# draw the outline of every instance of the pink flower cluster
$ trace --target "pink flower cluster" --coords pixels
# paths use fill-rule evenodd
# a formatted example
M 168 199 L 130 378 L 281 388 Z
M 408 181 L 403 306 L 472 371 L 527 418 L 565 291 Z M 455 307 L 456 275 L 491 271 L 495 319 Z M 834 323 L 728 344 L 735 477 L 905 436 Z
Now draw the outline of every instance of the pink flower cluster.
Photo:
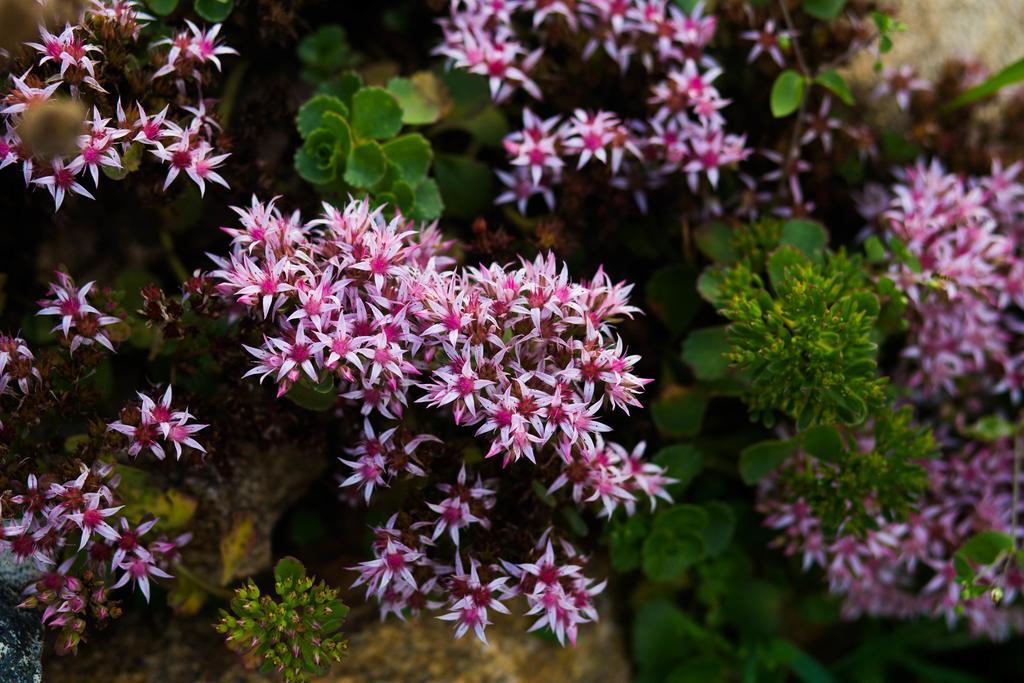
M 131 418 L 125 417 L 108 425 L 108 429 L 127 436 L 130 442 L 127 453 L 134 458 L 144 450 L 148 450 L 158 459 L 163 460 L 166 456 L 165 447 L 173 447 L 177 459 L 180 460 L 183 446 L 205 453 L 205 448 L 192 436 L 206 427 L 206 424 L 188 423 L 193 417 L 187 410 L 181 411 L 174 410 L 172 406 L 172 387 L 168 386 L 158 402 L 143 393 L 138 394 L 141 402 L 138 409 L 128 409 L 122 412 L 129 414 Z
M 116 494 L 119 480 L 112 465 L 96 464 L 91 469 L 83 465 L 80 476 L 62 484 L 30 475 L 22 491 L 10 497 L 6 517 L 0 516 L 0 552 L 10 554 L 16 562 L 32 561 L 43 576 L 26 589 L 23 608 L 44 608 L 42 620 L 47 627 L 61 630 L 61 649 L 74 650 L 89 618 L 103 621 L 117 614 L 109 593 L 130 583 L 138 588 L 149 601 L 151 579 L 172 577 L 167 570 L 175 560 L 178 549 L 190 540 L 188 535 L 146 543 L 141 540 L 157 522 L 156 518 L 137 525 L 130 523 L 123 513 L 123 505 Z
M 91 304 L 87 298 L 95 282 L 89 282 L 81 287 L 76 287 L 71 277 L 66 272 L 56 271 L 56 282 L 50 284 L 49 293 L 50 297 L 39 301 L 40 310 L 36 314 L 43 316 L 58 316 L 61 320 L 50 332 L 61 331 L 68 342 L 72 353 L 81 346 L 90 346 L 98 344 L 113 352 L 113 344 L 105 328 L 120 322 L 119 318 L 105 314 Z
M 647 381 L 632 373 L 638 357 L 627 353 L 614 328 L 615 322 L 638 311 L 627 303 L 631 285 L 613 283 L 602 270 L 589 281 L 575 283 L 551 255 L 515 265 L 456 268 L 436 225 L 419 232 L 401 216 L 388 221 L 364 200 L 353 200 L 342 211 L 326 204 L 322 216 L 307 223 L 254 199 L 250 208 L 238 210 L 242 227 L 224 229 L 234 238 L 231 256 L 214 258 L 218 268 L 210 275 L 219 293 L 241 311 L 268 323 L 263 345 L 246 348 L 256 361 L 249 374 L 272 379 L 283 394 L 299 382 L 336 392 L 339 402 L 358 405 L 364 417 L 363 436 L 341 461 L 352 470 L 341 485 L 360 492 L 365 500 L 400 476 L 426 477 L 418 452 L 437 437 L 411 434 L 402 424 L 380 427 L 380 421 L 400 422 L 412 403 L 421 403 L 489 441 L 484 457 L 500 457 L 501 466 L 557 460 L 566 473 L 551 485 L 553 491 L 571 482 L 575 502 L 601 501 L 606 515 L 621 507 L 632 513 L 638 497 L 670 499 L 663 486 L 671 482 L 660 467 L 641 461 L 642 448 L 631 453 L 602 439 L 610 429 L 601 419 L 603 410 L 635 407 Z M 410 562 L 426 561 L 427 552 L 447 552 L 445 567 L 466 559 L 471 575 L 476 564 L 466 550 L 465 535 L 476 528 L 489 529 L 500 482 L 471 477 L 464 463 L 455 482 L 439 486 L 440 497 L 429 499 L 410 533 L 429 542 L 406 539 L 400 547 L 394 529 L 383 534 L 381 552 L 397 558 L 388 543 Z M 409 573 L 402 584 L 390 580 L 399 565 L 388 565 L 392 573 L 372 584 L 387 613 L 408 605 L 422 585 Z
M 1008 394 L 1019 403 L 1024 385 L 1024 349 L 1020 343 L 1021 323 L 1014 311 L 1024 305 L 1024 266 L 1019 245 L 1024 237 L 1024 184 L 1018 181 L 1021 162 L 1005 168 L 997 162 L 989 175 L 970 179 L 947 173 L 938 162 L 920 162 L 897 172 L 898 180 L 887 192 L 875 187 L 860 209 L 885 236 L 899 238 L 911 258 L 894 257 L 888 274 L 909 299 L 911 312 L 909 338 L 903 354 L 912 363 L 910 381 L 927 398 L 958 395 L 969 389 Z
M 624 72 L 634 63 L 651 74 L 660 74 L 650 87 L 647 100 L 651 113 L 647 118 L 625 119 L 614 112 L 577 110 L 570 116 L 559 114 L 543 120 L 525 108 L 523 129 L 509 135 L 504 142 L 515 169 L 497 174 L 508 189 L 497 198 L 498 203 L 515 202 L 523 214 L 531 197 L 539 194 L 552 210 L 555 202 L 552 188 L 561 182 L 563 166 L 570 160 L 580 169 L 593 159 L 610 167 L 612 186 L 631 192 L 641 209 L 646 211 L 646 190 L 661 186 L 666 176 L 685 173 L 692 192 L 697 192 L 702 177 L 716 188 L 721 169 L 743 161 L 749 154 L 744 137 L 726 133 L 720 110 L 728 104 L 712 83 L 722 71 L 704 51 L 715 32 L 716 18 L 703 15 L 700 2 L 689 15 L 665 0 L 581 0 L 577 2 L 458 0 L 451 3 L 450 16 L 440 20 L 445 40 L 434 52 L 447 57 L 453 67 L 488 77 L 492 98 L 501 102 L 520 88 L 539 101 L 544 97 L 530 75 L 543 53 L 543 47 L 526 47 L 525 40 L 543 46 L 545 33 L 554 27 L 578 37 L 584 61 L 601 49 Z
M 1013 450 L 1008 442 L 991 445 L 947 443 L 942 457 L 922 463 L 928 475 L 928 490 L 908 520 L 896 523 L 879 516 L 877 529 L 869 531 L 864 538 L 843 534 L 830 543 L 822 533 L 820 521 L 804 501 L 787 502 L 774 497 L 772 480 L 765 482 L 759 494 L 759 507 L 767 516 L 764 524 L 782 532 L 778 542 L 789 555 L 801 555 L 804 569 L 817 565 L 826 573 L 832 592 L 844 596 L 843 615 L 851 619 L 864 615 L 901 618 L 942 617 L 951 625 L 963 618 L 973 632 L 999 639 L 1024 630 L 1024 608 L 1011 605 L 1024 587 L 1024 575 L 1015 562 L 995 570 L 986 567 L 980 575 L 981 582 L 1004 591 L 998 604 L 987 594 L 965 599 L 953 565 L 953 555 L 976 533 L 993 530 L 1010 533 L 1012 514 Z M 811 459 L 796 462 L 796 466 L 810 466 Z M 1024 512 L 1024 502 L 1018 502 L 1018 515 Z M 1018 537 L 1024 536 L 1024 531 L 1017 529 Z
M 563 646 L 566 639 L 575 646 L 579 625 L 598 620 L 598 614 L 592 599 L 605 588 L 605 582 L 596 583 L 582 574 L 587 559 L 565 540 L 553 541 L 551 528 L 541 535 L 531 556 L 526 561 L 515 563 L 503 560 L 486 566 L 470 557 L 468 573 L 458 546 L 452 566 L 437 562 L 429 557 L 435 539 L 419 532 L 427 523 L 415 523 L 404 529 L 396 524 L 397 514 L 383 526 L 374 529 L 373 558 L 355 568 L 360 573 L 353 586 L 366 585 L 368 599 L 372 594 L 380 602 L 382 619 L 391 612 L 404 621 L 406 612 L 414 616 L 424 610 L 443 611 L 438 619 L 454 622 L 456 639 L 471 631 L 483 642 L 487 643 L 485 631 L 491 623 L 488 610 L 506 615 L 511 612 L 504 602 L 519 596 L 524 597 L 528 608 L 526 615 L 536 617 L 529 631 L 549 628 Z
M 42 382 L 41 374 L 35 366 L 35 358 L 25 341 L 19 337 L 0 335 L 0 397 L 6 394 L 15 395 L 15 386 L 22 395 L 27 395 L 33 382 Z
M 213 122 L 207 117 L 202 99 L 197 94 L 194 106 L 182 106 L 181 113 L 171 116 L 169 104 L 161 112 L 148 114 L 139 102 L 127 111 L 119 99 L 114 108 L 106 104 L 107 99 L 91 97 L 82 85 L 100 93 L 108 92 L 95 77 L 102 60 L 102 49 L 91 42 L 101 33 L 116 35 L 127 44 L 138 42 L 140 26 L 152 18 L 138 11 L 138 4 L 130 0 L 96 0 L 85 9 L 81 23 L 69 25 L 57 36 L 42 26 L 40 40 L 27 45 L 40 54 L 37 64 L 24 74 L 12 76 L 13 87 L 0 102 L 0 168 L 20 164 L 26 185 L 47 188 L 58 210 L 69 193 L 94 198 L 81 179 L 87 174 L 97 188 L 101 172 L 120 173 L 125 171 L 124 157 L 134 145 L 141 145 L 169 169 L 164 191 L 181 172 L 187 174 L 204 193 L 206 181 L 228 186 L 216 170 L 229 155 L 217 153 L 212 143 Z M 215 42 L 219 25 L 205 33 L 189 22 L 189 31 L 167 41 L 158 41 L 152 48 L 159 52 L 169 43 L 165 66 L 153 71 L 152 79 L 178 73 L 181 95 L 186 92 L 185 74 L 201 85 L 200 66 L 208 63 L 220 68 L 219 55 L 236 53 L 232 49 Z M 38 148 L 38 142 L 28 130 L 38 128 L 47 130 L 55 124 L 33 122 L 62 115 L 54 109 L 61 108 L 69 120 L 59 129 L 81 127 L 60 149 Z

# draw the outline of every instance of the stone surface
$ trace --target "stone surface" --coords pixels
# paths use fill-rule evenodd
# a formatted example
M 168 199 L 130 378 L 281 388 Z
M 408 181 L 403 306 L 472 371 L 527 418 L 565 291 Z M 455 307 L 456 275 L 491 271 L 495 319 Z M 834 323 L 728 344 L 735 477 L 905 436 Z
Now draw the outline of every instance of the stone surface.
M 408 683 L 521 683 L 547 681 L 561 683 L 624 683 L 631 678 L 620 629 L 605 609 L 605 620 L 581 628 L 577 648 L 562 647 L 525 633 L 531 620 L 497 615 L 496 623 L 487 629 L 489 646 L 468 635 L 455 642 L 450 623 L 427 617 L 404 623 L 394 620 L 372 625 L 349 637 L 349 657 L 338 666 L 326 680 L 336 683 L 352 683 L 396 681 Z
M 945 64 L 952 59 L 977 59 L 994 73 L 1011 63 L 1024 57 L 1024 3 L 1020 0 L 900 0 L 894 4 L 896 16 L 908 26 L 907 31 L 893 35 L 893 49 L 882 57 L 882 64 L 893 67 L 910 63 L 925 79 L 936 80 Z M 880 77 L 874 70 L 875 54 L 864 50 L 847 70 L 851 84 L 869 93 Z M 895 103 L 882 101 L 880 114 L 886 119 L 898 118 Z M 982 116 L 991 115 L 991 111 L 985 111 Z
M 42 679 L 41 654 L 42 641 L 39 614 L 18 609 L 17 605 L 19 601 L 17 595 L 4 588 L 0 588 L 0 681 L 7 683 L 39 683 Z
M 620 628 L 610 619 L 582 628 L 577 648 L 564 648 L 524 632 L 531 622 L 523 617 L 500 617 L 488 630 L 489 647 L 469 636 L 454 641 L 451 625 L 429 617 L 402 622 L 392 619 L 380 624 L 367 610 L 361 609 L 360 625 L 349 631 L 349 655 L 320 681 L 332 683 L 625 683 L 631 679 Z M 91 638 L 76 657 L 50 658 L 46 663 L 46 680 L 74 683 L 252 683 L 269 679 L 245 670 L 211 627 L 212 616 L 167 619 L 133 610 L 108 631 Z
M 889 65 L 912 64 L 924 76 L 930 78 L 937 76 L 944 63 L 951 58 L 976 58 L 994 71 L 1024 57 L 1024 3 L 1019 0 L 900 0 L 892 5 L 896 10 L 897 17 L 908 25 L 907 31 L 893 36 L 893 50 L 882 57 L 884 63 Z M 858 76 L 866 78 L 872 75 L 873 55 L 863 54 L 855 65 Z
M 195 537 L 184 549 L 183 558 L 189 569 L 208 583 L 215 585 L 226 585 L 237 579 L 260 573 L 272 566 L 271 534 L 281 514 L 300 498 L 312 483 L 322 476 L 327 466 L 327 458 L 323 453 L 298 451 L 287 448 L 261 449 L 255 446 L 245 446 L 232 459 L 233 471 L 231 477 L 223 477 L 213 468 L 198 468 L 188 476 L 183 488 L 185 493 L 196 498 L 198 505 L 188 527 Z M 232 532 L 240 532 L 241 550 L 230 566 L 226 566 L 222 543 Z

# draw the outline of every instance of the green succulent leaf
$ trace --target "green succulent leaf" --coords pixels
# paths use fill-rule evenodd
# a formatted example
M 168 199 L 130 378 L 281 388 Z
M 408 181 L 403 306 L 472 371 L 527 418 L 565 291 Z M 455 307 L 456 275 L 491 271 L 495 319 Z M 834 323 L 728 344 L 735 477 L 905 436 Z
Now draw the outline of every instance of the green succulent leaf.
M 386 139 L 395 136 L 401 129 L 403 112 L 396 97 L 385 89 L 377 87 L 365 87 L 358 90 L 352 98 L 352 111 L 351 122 L 355 135 L 360 139 Z
M 389 162 L 394 163 L 399 169 L 402 179 L 407 182 L 410 186 L 414 186 L 426 177 L 428 171 L 433 158 L 433 153 L 429 142 L 420 133 L 412 133 L 393 139 L 382 145 L 383 151 Z
M 297 117 L 297 124 L 300 134 L 305 137 L 317 129 L 322 127 L 322 120 L 325 113 L 333 112 L 346 119 L 349 114 L 348 109 L 344 103 L 336 97 L 329 95 L 319 94 L 314 96 L 300 107 Z
M 234 0 L 195 0 L 194 6 L 196 13 L 205 20 L 210 22 L 217 23 L 223 22 L 230 15 L 234 8 Z
M 354 146 L 349 155 L 346 165 L 344 176 L 345 181 L 352 186 L 365 189 L 374 185 L 384 177 L 388 167 L 387 160 L 379 144 L 371 141 Z
M 426 178 L 414 187 L 415 201 L 411 216 L 414 220 L 425 221 L 435 220 L 440 216 L 444 206 L 437 183 L 432 178 Z

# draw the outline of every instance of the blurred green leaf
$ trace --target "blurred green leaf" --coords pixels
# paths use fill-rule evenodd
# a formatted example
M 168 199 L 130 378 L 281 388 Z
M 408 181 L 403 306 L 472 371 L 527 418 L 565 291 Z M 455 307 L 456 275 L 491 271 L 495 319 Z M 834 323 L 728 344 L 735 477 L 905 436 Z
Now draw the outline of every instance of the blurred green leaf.
M 686 339 L 683 345 L 682 358 L 691 368 L 698 379 L 706 381 L 721 379 L 729 374 L 729 363 L 723 354 L 729 352 L 730 348 L 726 336 L 726 326 L 719 326 L 694 330 Z
M 178 0 L 146 0 L 147 6 L 156 14 L 162 16 L 169 14 L 175 10 L 178 4 Z
M 489 166 L 470 157 L 444 154 L 437 154 L 434 167 L 434 175 L 442 197 L 447 215 L 459 218 L 473 218 L 492 206 L 494 195 L 494 175 Z
M 795 247 L 812 259 L 818 259 L 828 244 L 828 232 L 821 224 L 814 221 L 802 220 L 789 220 L 782 225 L 779 245 L 789 245 Z
M 770 95 L 770 108 L 773 116 L 777 118 L 786 117 L 797 110 L 804 96 L 805 80 L 803 76 L 791 69 L 787 69 L 780 73 L 773 84 Z
M 993 531 L 987 531 L 976 534 L 972 537 L 957 551 L 957 555 L 976 564 L 983 565 L 989 565 L 995 562 L 1002 553 L 1012 551 L 1014 547 L 1013 539 L 1008 533 Z
M 751 445 L 743 449 L 740 455 L 739 468 L 742 480 L 749 485 L 755 484 L 778 467 L 795 452 L 795 445 L 791 441 L 767 440 Z
M 702 391 L 678 387 L 674 387 L 652 404 L 652 414 L 655 424 L 661 432 L 671 436 L 682 437 L 693 437 L 699 432 L 707 405 L 707 396 Z
M 846 0 L 803 0 L 803 7 L 805 12 L 811 16 L 820 20 L 828 20 L 836 18 L 839 15 L 846 3 Z
M 1024 59 L 1021 59 L 1007 66 L 980 84 L 969 89 L 955 98 L 943 107 L 943 111 L 948 112 L 959 108 L 995 94 L 1001 89 L 1024 81 Z
M 403 111 L 402 122 L 409 125 L 421 125 L 435 123 L 440 119 L 446 106 L 450 106 L 450 99 L 444 84 L 433 72 L 425 71 L 416 74 L 411 78 L 394 77 L 387 83 L 387 88 L 397 99 Z
M 815 82 L 821 85 L 833 93 L 844 103 L 851 106 L 855 103 L 854 99 L 845 80 L 837 71 L 830 69 L 818 74 L 815 78 Z
M 217 23 L 223 22 L 231 13 L 234 8 L 234 0 L 195 0 L 194 7 L 197 14 L 208 22 Z
M 335 405 L 337 401 L 337 391 L 335 387 L 333 375 L 329 375 L 318 384 L 314 385 L 306 378 L 302 378 L 291 386 L 284 396 L 301 407 L 315 411 L 326 411 Z
M 678 483 L 667 486 L 669 493 L 675 495 L 681 492 L 703 468 L 704 456 L 700 450 L 691 444 L 675 444 L 661 449 L 653 458 L 653 462 L 665 468 L 667 476 L 678 480 Z
M 696 292 L 697 273 L 693 268 L 680 264 L 672 264 L 657 270 L 648 281 L 646 287 L 646 298 L 648 307 L 676 336 L 680 336 L 689 326 L 701 303 Z

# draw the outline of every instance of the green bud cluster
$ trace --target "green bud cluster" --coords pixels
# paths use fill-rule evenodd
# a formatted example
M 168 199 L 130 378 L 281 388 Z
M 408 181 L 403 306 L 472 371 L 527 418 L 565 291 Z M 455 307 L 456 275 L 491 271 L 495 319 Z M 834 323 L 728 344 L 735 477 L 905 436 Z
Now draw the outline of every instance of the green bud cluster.
M 288 682 L 307 681 L 311 675 L 324 675 L 330 664 L 344 658 L 347 645 L 340 630 L 348 609 L 337 596 L 337 590 L 306 576 L 304 565 L 294 558 L 285 557 L 275 567 L 275 589 L 278 599 L 262 593 L 252 580 L 238 589 L 230 604 L 231 612 L 221 611 L 221 620 L 216 626 L 217 631 L 227 635 L 228 646 L 245 655 L 259 657 L 264 673 L 277 672 Z

